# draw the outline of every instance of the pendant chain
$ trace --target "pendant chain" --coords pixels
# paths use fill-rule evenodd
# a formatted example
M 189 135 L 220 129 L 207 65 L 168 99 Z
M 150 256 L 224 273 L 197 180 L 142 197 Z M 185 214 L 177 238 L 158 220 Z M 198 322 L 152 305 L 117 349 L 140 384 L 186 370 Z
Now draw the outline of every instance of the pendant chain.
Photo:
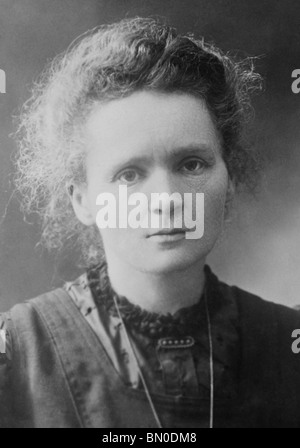
M 206 311 L 208 328 L 209 348 L 210 354 L 209 358 L 210 372 L 210 410 L 209 427 L 211 430 L 214 426 L 214 376 L 213 353 L 213 348 L 212 329 L 207 296 L 207 289 L 205 286 L 205 292 L 204 296 Z M 145 391 L 152 411 L 157 424 L 158 428 L 163 428 L 163 427 L 156 410 L 151 396 L 141 368 L 139 364 L 138 359 L 135 352 L 127 331 L 126 326 L 120 312 L 115 296 L 113 298 L 118 315 L 122 323 L 129 348 L 130 346 L 130 352 L 131 351 Z

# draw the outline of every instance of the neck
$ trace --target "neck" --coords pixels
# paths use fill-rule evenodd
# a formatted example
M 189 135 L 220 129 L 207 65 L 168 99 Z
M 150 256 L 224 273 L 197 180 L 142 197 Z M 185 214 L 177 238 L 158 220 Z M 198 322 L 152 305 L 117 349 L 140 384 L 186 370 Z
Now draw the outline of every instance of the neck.
M 111 257 L 107 259 L 108 265 L 108 272 L 111 284 L 116 293 L 121 296 L 125 296 L 130 302 L 150 312 L 154 312 L 164 314 L 168 313 L 173 314 L 182 307 L 188 307 L 193 305 L 198 302 L 202 294 L 205 284 L 205 277 L 204 268 L 205 260 L 202 260 L 195 264 L 185 269 L 164 273 L 152 273 L 140 271 L 128 264 Z

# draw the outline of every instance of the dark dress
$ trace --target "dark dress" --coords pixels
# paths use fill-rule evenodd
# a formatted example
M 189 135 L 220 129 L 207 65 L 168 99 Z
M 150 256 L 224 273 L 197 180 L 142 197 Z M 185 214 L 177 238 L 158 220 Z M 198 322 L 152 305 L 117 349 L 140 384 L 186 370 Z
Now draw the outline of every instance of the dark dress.
M 157 422 L 136 365 L 137 361 L 143 374 L 154 407 L 163 428 L 204 428 L 210 425 L 212 406 L 214 427 L 300 427 L 300 359 L 292 351 L 292 332 L 300 326 L 300 315 L 297 311 L 265 301 L 236 287 L 231 287 L 219 281 L 206 265 L 206 295 L 211 326 L 212 352 L 210 345 L 208 320 L 203 293 L 196 305 L 180 309 L 172 316 L 149 313 L 115 294 L 110 284 L 105 263 L 63 288 L 17 306 L 1 317 L 6 330 L 6 351 L 0 357 L 0 427 L 52 428 L 57 427 L 140 428 L 157 428 Z M 114 305 L 113 296 L 117 300 L 133 349 L 129 347 L 124 328 Z M 213 377 L 210 363 L 213 354 Z M 211 393 L 212 383 L 214 387 L 213 402 Z

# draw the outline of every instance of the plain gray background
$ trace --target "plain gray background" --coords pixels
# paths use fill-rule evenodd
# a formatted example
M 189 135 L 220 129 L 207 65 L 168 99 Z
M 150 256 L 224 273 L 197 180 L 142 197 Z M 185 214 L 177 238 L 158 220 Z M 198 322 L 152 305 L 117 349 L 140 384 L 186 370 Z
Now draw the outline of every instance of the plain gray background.
M 256 143 L 266 156 L 265 182 L 257 201 L 245 196 L 239 198 L 238 215 L 209 260 L 211 266 L 221 279 L 249 290 L 269 300 L 291 305 L 300 304 L 300 147 L 300 96 L 291 93 L 292 71 L 300 68 L 300 0 L 65 0 L 0 0 L 0 68 L 7 72 L 7 94 L 0 94 L 0 224 L 0 311 L 6 310 L 14 304 L 44 292 L 77 275 L 73 253 L 58 257 L 44 253 L 36 247 L 39 237 L 39 228 L 36 222 L 24 220 L 17 201 L 11 197 L 13 189 L 11 182 L 12 163 L 11 158 L 16 150 L 15 144 L 9 135 L 14 129 L 12 117 L 28 96 L 31 82 L 40 72 L 49 58 L 64 50 L 74 38 L 89 28 L 126 17 L 157 15 L 164 16 L 182 32 L 190 31 L 214 41 L 224 50 L 239 51 L 243 55 L 262 55 L 257 67 L 265 79 L 265 91 L 256 101 Z

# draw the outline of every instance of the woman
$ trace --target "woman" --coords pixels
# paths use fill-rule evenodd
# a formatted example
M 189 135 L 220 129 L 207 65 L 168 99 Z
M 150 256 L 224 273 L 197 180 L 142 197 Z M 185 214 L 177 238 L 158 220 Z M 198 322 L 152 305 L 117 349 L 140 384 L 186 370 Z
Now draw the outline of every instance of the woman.
M 205 263 L 223 229 L 234 196 L 241 185 L 253 187 L 257 166 L 254 154 L 243 142 L 243 128 L 251 113 L 249 94 L 259 87 L 259 77 L 249 65 L 235 62 L 216 48 L 192 37 L 178 35 L 175 30 L 152 19 L 132 19 L 91 31 L 52 63 L 35 89 L 32 99 L 25 105 L 20 124 L 17 186 L 24 196 L 25 210 L 39 212 L 43 223 L 43 240 L 47 247 L 59 249 L 70 241 L 78 243 L 87 264 L 86 273 L 76 281 L 16 307 L 1 317 L 6 334 L 6 353 L 1 356 L 1 427 L 199 428 L 212 427 L 298 427 L 300 423 L 300 376 L 296 356 L 292 352 L 291 332 L 300 327 L 299 312 L 263 300 L 247 292 L 220 282 Z M 146 212 L 163 222 L 169 217 L 171 226 L 98 226 L 99 194 L 105 192 L 116 198 L 116 209 L 125 209 L 118 197 L 119 186 L 127 187 L 128 194 L 142 193 L 148 200 L 155 193 L 177 194 L 175 201 L 149 201 L 147 208 L 140 207 L 140 220 Z M 176 225 L 178 214 L 186 212 L 186 203 L 177 199 L 190 193 L 194 202 L 200 192 L 204 197 L 204 235 L 196 239 L 187 237 L 191 228 Z

